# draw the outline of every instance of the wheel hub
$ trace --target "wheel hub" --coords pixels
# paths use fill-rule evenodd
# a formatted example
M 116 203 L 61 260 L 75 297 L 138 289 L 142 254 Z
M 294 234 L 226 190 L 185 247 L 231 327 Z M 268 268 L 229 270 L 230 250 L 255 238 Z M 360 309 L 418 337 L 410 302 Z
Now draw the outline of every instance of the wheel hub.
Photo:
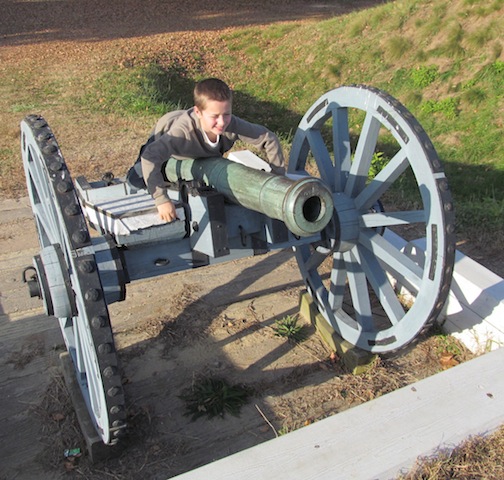
M 333 196 L 333 199 L 335 207 L 335 213 L 334 217 L 335 221 L 335 231 L 338 233 L 334 251 L 342 253 L 351 250 L 357 244 L 359 236 L 359 216 L 353 199 L 345 194 L 336 192 Z
M 64 259 L 62 251 L 59 245 L 50 245 L 42 249 L 41 254 L 34 257 L 34 267 L 36 272 L 32 277 L 28 283 L 31 296 L 37 296 L 43 300 L 45 310 L 47 315 L 62 318 L 70 318 L 76 315 L 76 309 L 72 291 L 70 278 L 64 264 Z M 36 289 L 34 286 L 34 281 L 39 285 Z

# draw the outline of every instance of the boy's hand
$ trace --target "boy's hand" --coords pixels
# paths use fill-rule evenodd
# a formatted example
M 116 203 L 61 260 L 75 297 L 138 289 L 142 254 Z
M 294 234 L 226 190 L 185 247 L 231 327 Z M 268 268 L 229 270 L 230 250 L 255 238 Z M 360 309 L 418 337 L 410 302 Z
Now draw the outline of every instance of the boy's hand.
M 161 219 L 169 223 L 174 221 L 178 219 L 175 206 L 174 206 L 173 202 L 169 201 L 167 202 L 157 206 L 158 212 L 159 215 Z

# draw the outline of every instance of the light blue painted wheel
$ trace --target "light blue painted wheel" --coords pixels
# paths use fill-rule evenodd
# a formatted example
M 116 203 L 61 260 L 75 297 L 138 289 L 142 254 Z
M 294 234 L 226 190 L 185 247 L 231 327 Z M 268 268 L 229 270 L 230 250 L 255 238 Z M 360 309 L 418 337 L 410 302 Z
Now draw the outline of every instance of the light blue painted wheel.
M 455 251 L 453 206 L 448 184 L 436 152 L 425 132 L 408 110 L 388 94 L 367 86 L 345 86 L 328 92 L 317 100 L 302 119 L 295 135 L 287 172 L 294 174 L 310 174 L 319 177 L 332 189 L 335 207 L 334 221 L 324 232 L 324 242 L 295 248 L 297 261 L 307 288 L 324 317 L 341 337 L 360 348 L 376 353 L 390 353 L 411 343 L 436 320 L 442 309 L 450 289 Z M 406 205 L 400 212 L 395 204 Z
M 105 444 L 116 444 L 126 429 L 124 395 L 105 294 L 101 283 L 93 244 L 68 170 L 52 131 L 42 117 L 30 115 L 21 124 L 21 149 L 28 190 L 42 253 L 34 258 L 35 278 L 30 281 L 38 283 L 35 290 L 44 303 L 46 313 L 58 318 L 65 344 L 73 362 L 76 378 L 79 385 L 91 419 L 98 434 Z

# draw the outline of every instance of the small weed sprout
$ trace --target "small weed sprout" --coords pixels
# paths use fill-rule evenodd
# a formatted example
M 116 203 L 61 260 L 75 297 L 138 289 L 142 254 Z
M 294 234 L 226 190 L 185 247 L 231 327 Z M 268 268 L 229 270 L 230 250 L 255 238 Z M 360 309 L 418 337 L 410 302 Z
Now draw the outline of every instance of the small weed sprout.
M 461 356 L 462 352 L 461 348 L 457 341 L 452 337 L 448 335 L 440 335 L 436 338 L 438 338 L 438 345 L 437 349 L 439 354 L 449 354 L 455 356 Z
M 273 328 L 276 336 L 282 337 L 286 338 L 291 341 L 298 342 L 305 340 L 306 336 L 306 330 L 304 325 L 298 325 L 298 316 L 287 315 L 287 316 L 275 321 L 275 325 Z
M 224 417 L 225 413 L 229 413 L 234 416 L 238 416 L 243 405 L 247 403 L 251 391 L 242 385 L 229 385 L 226 380 L 219 378 L 206 377 L 195 381 L 192 386 L 188 388 L 179 396 L 186 404 L 186 409 L 185 416 L 191 416 L 192 421 L 206 415 L 209 419 L 217 416 Z
M 375 152 L 373 155 L 368 175 L 371 180 L 385 167 L 389 160 L 387 157 L 385 157 L 383 152 Z
M 443 114 L 446 118 L 451 119 L 455 119 L 459 114 L 459 99 L 449 97 L 438 101 L 434 100 L 428 100 L 421 105 L 421 109 L 424 113 L 428 114 L 435 113 L 439 113 Z
M 435 65 L 422 65 L 410 71 L 410 75 L 411 79 L 414 86 L 420 88 L 424 88 L 428 86 L 438 79 L 439 75 L 438 71 L 438 67 Z
M 278 435 L 281 436 L 286 435 L 290 433 L 294 430 L 291 426 L 287 425 L 283 425 L 278 432 Z

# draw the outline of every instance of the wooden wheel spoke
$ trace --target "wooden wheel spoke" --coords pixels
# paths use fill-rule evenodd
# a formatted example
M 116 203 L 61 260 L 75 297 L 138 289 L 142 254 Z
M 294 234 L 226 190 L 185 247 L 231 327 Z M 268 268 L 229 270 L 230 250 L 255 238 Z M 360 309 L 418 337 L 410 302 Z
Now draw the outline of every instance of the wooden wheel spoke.
M 321 175 L 323 178 L 327 179 L 327 184 L 332 191 L 334 191 L 336 178 L 335 177 L 335 168 L 330 156 L 330 154 L 325 144 L 320 131 L 318 130 L 310 130 L 307 134 L 307 138 L 312 152 Z
M 333 256 L 333 264 L 330 279 L 330 286 L 328 298 L 328 302 L 332 311 L 335 311 L 342 308 L 343 305 L 345 292 L 347 275 L 343 254 L 339 253 L 335 253 Z
M 363 189 L 368 178 L 368 174 L 373 156 L 376 146 L 381 123 L 371 113 L 367 113 L 361 133 L 359 138 L 351 168 L 350 167 L 349 178 L 345 187 L 345 193 L 349 196 L 353 198 Z
M 396 279 L 402 283 L 406 283 L 417 292 L 419 291 L 422 283 L 423 272 L 423 267 L 419 265 L 405 253 L 401 252 L 398 248 L 378 234 L 369 232 L 361 232 L 360 243 L 380 261 L 382 269 L 393 275 Z
M 368 281 L 376 295 L 380 303 L 392 324 L 396 325 L 404 316 L 405 311 L 399 300 L 396 292 L 390 283 L 390 279 L 386 274 L 381 265 L 377 257 L 373 255 L 368 249 L 361 249 L 361 257 L 363 269 L 366 274 Z
M 335 191 L 340 192 L 344 191 L 351 165 L 351 149 L 350 134 L 348 122 L 348 108 L 337 108 L 333 113 L 333 140 L 335 164 Z
M 369 294 L 366 273 L 361 269 L 362 263 L 359 253 L 356 251 L 345 253 L 344 257 L 346 262 L 349 288 L 357 324 L 361 327 L 363 331 L 373 331 L 373 316 Z
M 417 223 L 426 223 L 426 212 L 423 210 L 414 210 L 412 211 L 390 212 L 380 212 L 365 214 L 361 215 L 361 226 L 364 228 L 370 228 L 389 227 L 401 225 L 409 225 Z
M 404 150 L 400 150 L 370 182 L 362 190 L 355 198 L 355 205 L 358 210 L 368 210 L 377 202 L 409 166 L 409 162 Z

